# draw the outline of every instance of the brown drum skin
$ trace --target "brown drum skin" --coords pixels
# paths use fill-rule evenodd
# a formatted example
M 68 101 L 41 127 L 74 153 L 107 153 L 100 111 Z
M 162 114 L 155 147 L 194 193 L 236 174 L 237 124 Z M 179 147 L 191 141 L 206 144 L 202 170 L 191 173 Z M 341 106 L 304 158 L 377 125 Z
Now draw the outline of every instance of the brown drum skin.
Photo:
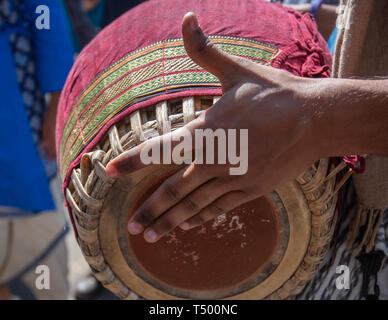
M 141 235 L 136 236 L 128 235 L 129 245 L 137 263 L 152 277 L 162 283 L 186 290 L 213 290 L 228 289 L 241 285 L 248 279 L 258 275 L 271 259 L 278 245 L 279 239 L 279 223 L 277 215 L 269 199 L 261 197 L 243 205 L 201 226 L 185 231 L 177 228 L 154 244 L 147 243 Z M 135 203 L 129 215 L 155 190 L 160 183 L 156 183 L 153 187 L 146 189 Z

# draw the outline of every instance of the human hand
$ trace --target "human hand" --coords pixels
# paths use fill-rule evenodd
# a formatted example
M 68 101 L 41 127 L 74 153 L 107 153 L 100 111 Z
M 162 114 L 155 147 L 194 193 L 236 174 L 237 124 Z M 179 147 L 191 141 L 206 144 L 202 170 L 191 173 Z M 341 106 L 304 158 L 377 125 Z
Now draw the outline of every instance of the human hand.
M 128 226 L 130 234 L 139 234 L 143 232 L 146 241 L 155 242 L 178 226 L 185 230 L 198 226 L 249 201 L 266 194 L 281 184 L 294 178 L 318 158 L 319 151 L 314 147 L 314 140 L 312 132 L 312 112 L 307 103 L 310 81 L 294 76 L 290 73 L 227 54 L 212 44 L 199 27 L 196 17 L 193 13 L 187 13 L 183 19 L 182 30 L 185 48 L 191 59 L 199 65 L 216 76 L 222 84 L 223 94 L 220 100 L 196 119 L 187 124 L 184 128 L 193 135 L 196 129 L 248 129 L 249 140 L 245 150 L 249 156 L 247 173 L 242 175 L 230 175 L 230 164 L 216 165 L 199 164 L 195 161 L 166 179 L 132 215 Z M 164 141 L 172 141 L 172 146 L 178 142 L 183 129 L 179 129 L 171 133 L 149 140 L 115 158 L 107 165 L 106 172 L 111 177 L 118 177 L 135 171 L 145 166 L 141 159 L 141 151 L 154 145 L 163 146 Z

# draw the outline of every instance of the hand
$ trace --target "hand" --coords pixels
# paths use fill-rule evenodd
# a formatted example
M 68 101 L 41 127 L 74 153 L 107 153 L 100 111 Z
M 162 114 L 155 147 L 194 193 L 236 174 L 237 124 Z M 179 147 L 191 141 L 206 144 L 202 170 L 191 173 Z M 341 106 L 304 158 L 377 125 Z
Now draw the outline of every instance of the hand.
M 202 165 L 195 162 L 185 167 L 165 180 L 160 186 L 136 211 L 131 218 L 128 226 L 130 234 L 139 234 L 143 232 L 146 241 L 155 242 L 179 225 L 184 230 L 198 226 L 249 201 L 268 193 L 281 184 L 294 178 L 319 158 L 319 149 L 315 146 L 312 130 L 314 126 L 311 121 L 313 111 L 308 102 L 310 87 L 310 80 L 296 77 L 287 72 L 262 65 L 225 53 L 212 44 L 199 27 L 196 17 L 193 13 L 187 13 L 183 19 L 182 30 L 185 48 L 191 59 L 202 67 L 218 77 L 222 85 L 223 95 L 219 101 L 200 116 L 184 127 L 193 135 L 195 129 L 248 129 L 248 172 L 243 175 L 229 175 L 230 165 Z M 152 139 L 120 155 L 107 165 L 106 171 L 109 176 L 116 177 L 133 172 L 145 166 L 140 159 L 141 150 L 154 144 L 163 145 L 164 140 L 179 136 L 180 129 L 172 133 Z
M 46 157 L 49 159 L 56 159 L 56 152 L 55 131 L 56 121 L 57 107 L 60 95 L 60 92 L 54 92 L 50 94 L 50 103 L 44 117 L 42 128 L 42 145 L 46 153 Z

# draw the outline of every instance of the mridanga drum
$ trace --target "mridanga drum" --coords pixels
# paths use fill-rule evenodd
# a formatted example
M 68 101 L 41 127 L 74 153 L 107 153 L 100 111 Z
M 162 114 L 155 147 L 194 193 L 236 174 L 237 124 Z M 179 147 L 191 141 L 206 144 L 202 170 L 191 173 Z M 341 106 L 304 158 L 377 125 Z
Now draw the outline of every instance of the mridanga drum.
M 334 168 L 329 159 L 322 159 L 295 180 L 279 188 L 265 197 L 257 199 L 190 231 L 176 230 L 154 244 L 146 243 L 141 236 L 130 236 L 127 231 L 127 223 L 130 216 L 137 207 L 168 175 L 177 170 L 175 166 L 150 166 L 133 174 L 116 180 L 106 177 L 104 166 L 117 155 L 137 144 L 136 134 L 144 135 L 146 139 L 156 136 L 168 125 L 173 130 L 184 124 L 184 104 L 201 106 L 202 98 L 186 98 L 180 101 L 164 102 L 133 113 L 125 120 L 111 128 L 108 134 L 94 150 L 83 155 L 79 168 L 73 170 L 70 184 L 66 191 L 66 198 L 74 216 L 80 244 L 86 259 L 100 281 L 120 297 L 132 296 L 134 292 L 142 297 L 152 299 L 183 298 L 213 299 L 220 298 L 285 298 L 299 291 L 313 275 L 325 253 L 330 241 L 335 224 L 336 192 L 336 174 L 327 175 Z M 164 111 L 166 116 L 155 118 Z M 168 114 L 168 109 L 178 113 Z M 181 102 L 182 109 L 176 107 Z M 122 137 L 119 132 L 125 133 Z
M 178 3 L 165 0 L 147 2 L 128 12 L 102 31 L 80 55 L 67 81 L 61 98 L 57 130 L 58 155 L 66 200 L 81 250 L 96 276 L 104 286 L 121 298 L 172 299 L 284 299 L 299 293 L 315 273 L 329 246 L 336 220 L 337 192 L 343 181 L 337 178 L 337 173 L 345 167 L 342 163 L 335 165 L 333 159 L 321 159 L 294 180 L 281 186 L 269 194 L 245 204 L 199 227 L 186 231 L 178 228 L 154 244 L 146 243 L 141 235 L 133 236 L 127 232 L 128 220 L 139 205 L 170 175 L 181 167 L 174 165 L 152 165 L 115 180 L 105 174 L 105 167 L 109 161 L 144 141 L 184 126 L 212 106 L 222 93 L 218 79 L 196 65 L 186 54 L 180 34 L 180 20 L 187 11 L 193 10 L 197 13 L 202 27 L 214 43 L 226 52 L 274 67 L 282 68 L 301 76 L 328 77 L 329 71 L 330 55 L 312 20 L 293 11 L 274 4 L 257 1 L 228 1 L 227 9 L 219 11 L 212 1 Z M 293 26 L 290 30 L 280 25 L 273 29 L 273 18 Z M 164 12 L 154 8 L 170 7 L 173 2 L 175 9 Z M 214 25 L 217 17 L 220 26 Z

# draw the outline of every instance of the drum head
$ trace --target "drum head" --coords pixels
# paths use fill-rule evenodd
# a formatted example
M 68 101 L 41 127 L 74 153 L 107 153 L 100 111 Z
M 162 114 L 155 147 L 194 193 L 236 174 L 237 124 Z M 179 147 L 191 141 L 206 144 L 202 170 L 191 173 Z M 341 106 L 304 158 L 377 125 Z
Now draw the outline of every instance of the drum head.
M 108 194 L 101 215 L 99 234 L 101 249 L 106 262 L 118 278 L 131 290 L 142 297 L 149 299 L 182 298 L 199 299 L 244 298 L 254 295 L 256 299 L 268 295 L 289 278 L 299 265 L 305 253 L 310 232 L 309 211 L 299 199 L 297 189 L 293 190 L 296 185 L 286 187 L 287 190 L 274 191 L 270 195 L 253 200 L 199 227 L 186 231 L 177 228 L 154 244 L 147 243 L 141 235 L 133 236 L 128 234 L 127 228 L 128 220 L 135 210 L 166 177 L 177 170 L 177 166 L 150 166 L 133 174 L 117 180 Z M 291 190 L 294 196 L 289 197 Z M 297 216 L 291 212 L 299 212 Z M 295 227 L 299 228 L 297 235 Z M 285 199 L 281 199 L 285 192 Z

